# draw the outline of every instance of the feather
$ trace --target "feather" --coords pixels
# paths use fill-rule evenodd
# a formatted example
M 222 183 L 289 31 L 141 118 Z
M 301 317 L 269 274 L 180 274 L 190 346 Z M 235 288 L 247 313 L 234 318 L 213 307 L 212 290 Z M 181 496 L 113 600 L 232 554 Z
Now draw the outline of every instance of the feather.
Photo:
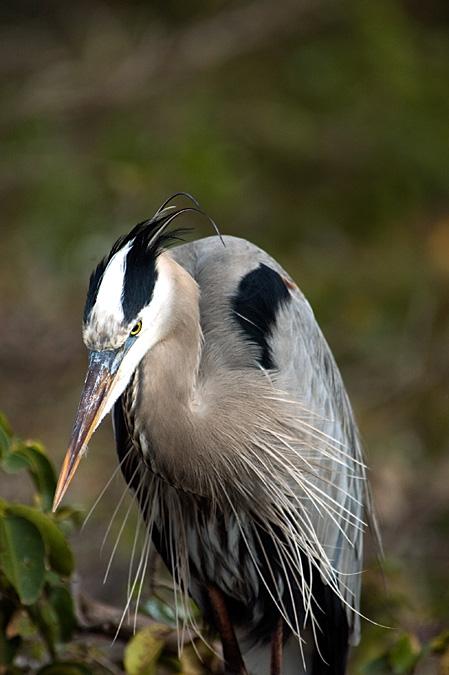
M 358 433 L 340 375 L 308 304 L 292 282 L 282 285 L 289 297 L 274 305 L 271 321 L 266 321 L 267 297 L 265 293 L 265 316 L 257 318 L 260 302 L 257 293 L 239 301 L 240 315 L 249 307 L 252 324 L 260 319 L 257 340 L 244 339 L 241 316 L 235 320 L 236 292 L 244 276 L 256 272 L 260 264 L 269 265 L 271 280 L 288 279 L 285 272 L 265 254 L 242 240 L 225 237 L 226 249 L 222 250 L 215 237 L 179 247 L 163 255 L 165 273 L 172 275 L 183 290 L 171 312 L 177 319 L 172 339 L 146 353 L 127 399 L 136 402 L 132 411 L 121 401 L 122 415 L 134 418 L 129 433 L 137 448 L 136 458 L 142 474 L 140 494 L 153 539 L 183 592 L 178 597 L 184 618 L 189 616 L 189 593 L 193 596 L 207 620 L 214 622 L 205 591 L 208 582 L 217 584 L 227 600 L 244 655 L 269 639 L 277 614 L 282 616 L 290 636 L 309 654 L 311 638 L 320 661 L 329 663 L 330 672 L 344 672 L 348 639 L 358 641 L 362 537 L 365 527 L 368 486 Z M 338 646 L 329 641 L 328 623 L 340 622 Z M 260 353 L 269 348 L 272 368 L 259 367 Z
M 221 633 L 225 656 L 234 654 L 231 672 L 243 673 L 239 649 L 251 674 L 268 673 L 270 640 L 277 665 L 283 636 L 282 674 L 344 675 L 348 645 L 358 642 L 360 627 L 360 593 L 363 535 L 367 522 L 375 522 L 358 431 L 338 368 L 305 298 L 287 273 L 267 254 L 245 240 L 232 237 L 212 237 L 166 250 L 167 246 L 178 241 L 182 230 L 166 231 L 167 226 L 184 211 L 202 212 L 192 198 L 193 206 L 172 210 L 167 201 L 152 220 L 141 223 L 119 240 L 91 276 L 84 317 L 83 337 L 91 353 L 92 373 L 87 377 L 70 446 L 60 477 L 55 504 L 59 502 L 97 424 L 113 406 L 114 429 L 121 470 L 145 521 L 145 535 L 140 559 L 134 544 L 126 614 L 135 589 L 141 587 L 153 544 L 169 567 L 179 591 L 176 596 L 180 635 L 190 626 L 201 633 L 191 609 L 190 596 L 195 600 L 206 622 Z M 221 607 L 227 616 L 217 615 Z

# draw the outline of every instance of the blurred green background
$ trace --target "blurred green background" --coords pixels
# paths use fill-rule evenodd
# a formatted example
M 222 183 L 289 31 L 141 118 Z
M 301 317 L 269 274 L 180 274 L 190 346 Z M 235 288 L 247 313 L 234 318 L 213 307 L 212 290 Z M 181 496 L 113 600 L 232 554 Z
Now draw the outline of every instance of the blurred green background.
M 165 199 L 181 189 L 193 195 L 216 222 L 222 233 L 248 238 L 277 257 L 305 292 L 340 366 L 363 434 L 386 555 L 384 577 L 377 571 L 369 541 L 364 613 L 395 630 L 378 629 L 365 621 L 361 655 L 376 655 L 399 629 L 425 641 L 449 626 L 449 5 L 447 0 L 266 0 L 41 1 L 3 0 L 0 7 L 0 225 L 0 405 L 18 435 L 40 438 L 59 467 L 72 426 L 86 366 L 86 353 L 81 338 L 81 320 L 89 273 L 118 236 L 154 213 Z M 123 603 L 132 532 L 123 536 L 106 586 L 99 583 L 127 506 L 115 519 L 100 563 L 102 537 L 124 486 L 117 477 L 96 508 L 85 530 L 73 539 L 85 585 L 97 595 Z M 67 498 L 89 510 L 116 467 L 111 427 L 107 422 L 97 431 Z M 187 219 L 198 237 L 213 233 L 207 219 Z M 431 659 L 418 672 L 438 672 Z M 1 491 L 20 491 L 20 486 L 1 485 Z

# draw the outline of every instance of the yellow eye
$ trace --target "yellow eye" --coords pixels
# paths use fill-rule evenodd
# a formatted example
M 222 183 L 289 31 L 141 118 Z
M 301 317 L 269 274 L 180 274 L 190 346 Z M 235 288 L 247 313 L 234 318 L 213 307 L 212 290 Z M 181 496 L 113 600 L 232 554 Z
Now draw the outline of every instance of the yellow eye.
M 134 336 L 138 335 L 141 330 L 142 326 L 142 321 L 139 320 L 134 326 L 130 332 L 130 336 Z

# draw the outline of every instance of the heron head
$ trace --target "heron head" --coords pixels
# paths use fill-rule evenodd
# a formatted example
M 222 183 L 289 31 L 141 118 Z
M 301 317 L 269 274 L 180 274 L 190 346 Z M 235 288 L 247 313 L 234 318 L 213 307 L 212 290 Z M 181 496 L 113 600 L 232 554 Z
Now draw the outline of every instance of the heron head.
M 164 235 L 165 226 L 174 218 L 173 212 L 161 211 L 152 220 L 140 224 L 127 235 L 116 242 L 110 253 L 97 267 L 91 276 L 84 313 L 83 338 L 89 353 L 89 365 L 74 426 L 59 478 L 54 500 L 54 509 L 58 506 L 73 476 L 81 458 L 93 433 L 124 391 L 143 357 L 170 329 L 170 314 L 174 290 L 170 278 L 161 262 L 165 242 L 179 239 L 179 230 Z

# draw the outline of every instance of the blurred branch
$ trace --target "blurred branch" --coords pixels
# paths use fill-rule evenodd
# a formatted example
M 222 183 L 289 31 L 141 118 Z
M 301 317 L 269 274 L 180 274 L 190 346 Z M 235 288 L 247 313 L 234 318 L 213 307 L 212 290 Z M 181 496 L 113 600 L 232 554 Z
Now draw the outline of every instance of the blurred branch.
M 152 22 L 138 44 L 105 73 L 92 58 L 87 59 L 81 78 L 72 76 L 73 66 L 66 49 L 65 56 L 53 45 L 47 46 L 47 57 L 57 57 L 58 61 L 50 62 L 44 74 L 28 82 L 3 110 L 4 120 L 25 116 L 32 112 L 73 113 L 82 114 L 96 110 L 109 109 L 127 104 L 130 98 L 144 100 L 158 96 L 193 76 L 210 71 L 237 57 L 274 46 L 290 37 L 298 38 L 311 34 L 334 21 L 338 10 L 337 5 L 330 0 L 256 0 L 249 4 L 235 9 L 228 9 L 194 24 L 170 30 Z M 42 66 L 42 38 L 29 43 L 37 52 L 30 61 Z M 90 41 L 95 41 L 95 26 L 91 25 L 84 31 Z M 90 19 L 95 24 L 95 13 Z
M 99 634 L 116 638 L 119 633 L 121 640 L 128 640 L 139 631 L 149 626 L 161 626 L 159 622 L 148 616 L 139 612 L 133 613 L 131 620 L 123 621 L 123 609 L 96 600 L 88 596 L 84 591 L 78 575 L 74 574 L 72 580 L 71 587 L 75 608 L 75 612 L 78 629 L 84 633 Z M 178 654 L 180 639 L 177 631 L 174 627 L 172 631 L 168 630 L 165 639 L 166 649 L 174 655 Z M 197 633 L 191 629 L 183 628 L 181 642 L 187 643 L 192 641 L 198 637 Z
M 331 4 L 330 0 L 257 0 L 246 6 L 224 11 L 212 17 L 165 36 L 165 54 L 167 58 L 168 77 L 174 79 L 182 79 L 187 75 L 216 68 L 229 60 L 276 44 L 293 35 L 297 37 L 310 33 L 329 21 Z M 154 54 L 155 50 L 150 38 L 143 45 L 143 52 L 133 55 L 133 72 L 141 68 L 144 73 L 148 68 L 151 62 L 155 63 Z

